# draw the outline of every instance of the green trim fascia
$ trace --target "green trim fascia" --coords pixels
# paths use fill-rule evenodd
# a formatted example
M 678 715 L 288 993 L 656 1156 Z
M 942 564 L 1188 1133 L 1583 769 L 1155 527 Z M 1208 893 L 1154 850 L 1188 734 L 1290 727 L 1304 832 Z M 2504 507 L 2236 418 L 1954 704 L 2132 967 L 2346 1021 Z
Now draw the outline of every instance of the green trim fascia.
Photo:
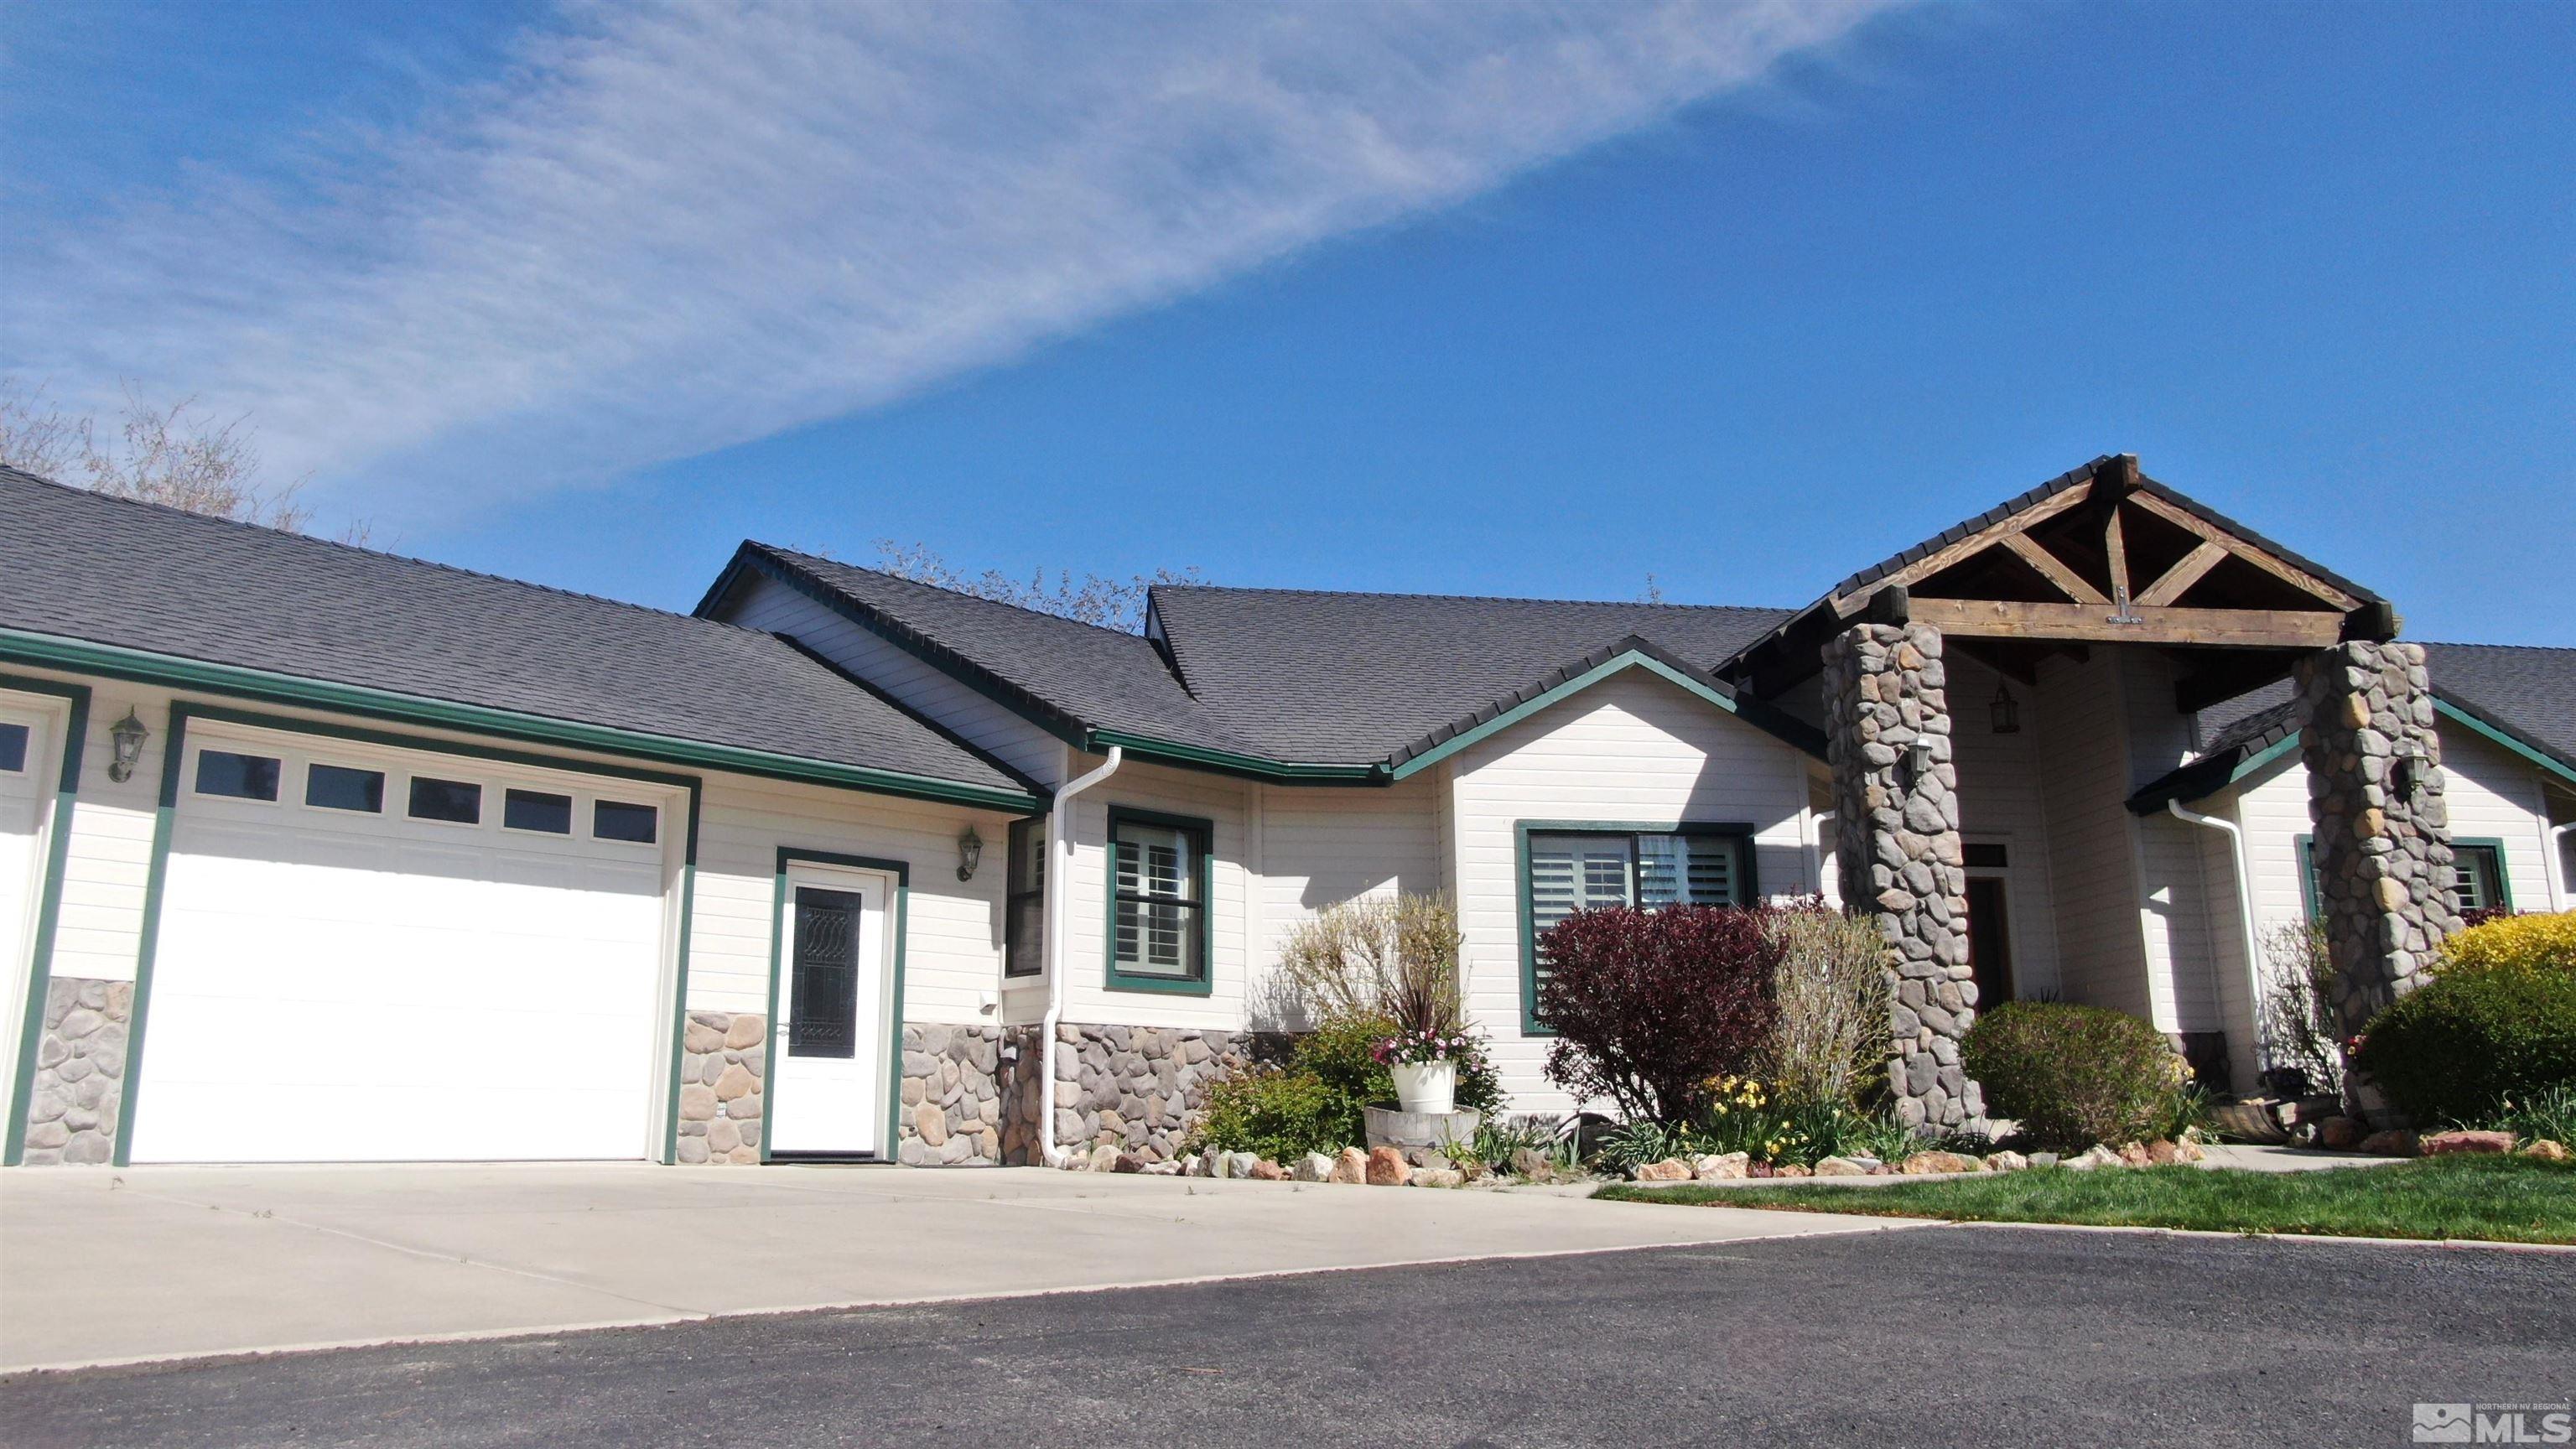
M 1104 839 L 1104 859 L 1106 883 L 1104 923 L 1104 981 L 1109 990 L 1175 995 L 1210 996 L 1215 964 L 1214 829 L 1211 820 L 1113 805 L 1109 807 Z M 1200 971 L 1196 977 L 1178 978 L 1128 974 L 1118 968 L 1116 950 L 1118 903 L 1117 826 L 1132 822 L 1192 832 L 1196 835 L 1196 867 L 1201 954 Z
M 2474 732 L 2502 746 L 2564 782 L 2576 785 L 2576 769 L 2536 748 L 2500 726 L 2484 719 L 2463 706 L 2441 696 L 2437 690 L 2435 700 L 2436 715 L 2465 724 Z
M 2314 852 L 2314 838 L 2312 833 L 2300 833 L 2293 837 L 2294 850 L 2299 874 L 2299 883 L 2306 919 L 2313 922 L 2322 918 L 2319 883 Z
M 1631 668 L 1644 669 L 1732 715 L 1736 715 L 1807 753 L 1823 757 L 1809 742 L 1790 739 L 1776 721 L 1766 718 L 1767 712 L 1751 711 L 1732 695 L 1640 651 L 1631 649 L 1392 767 L 1391 779 L 1403 780 L 1466 749 L 1570 697 Z
M 2513 903 L 2507 842 L 2501 837 L 2455 837 L 2452 842 L 2456 854 L 2461 848 L 2484 848 L 2493 853 L 2497 894 L 2497 907 L 2509 912 L 2513 909 Z
M 1741 840 L 1741 903 L 1759 900 L 1757 825 L 1749 822 L 1672 822 L 1521 820 L 1515 822 L 1515 861 L 1521 992 L 1521 1036 L 1529 1038 L 1552 1038 L 1555 1034 L 1540 1022 L 1537 1013 L 1536 952 L 1531 874 L 1530 839 L 1533 834 L 1587 834 L 1609 836 L 1664 835 L 1732 837 Z
M 177 792 L 185 752 L 188 714 L 184 706 L 173 705 L 168 723 L 140 930 L 127 1056 L 111 1162 L 115 1167 L 129 1166 L 143 1073 L 159 927 L 173 833 Z
M 186 701 L 172 702 L 151 865 L 147 878 L 128 1057 L 115 1150 L 116 1165 L 129 1165 L 131 1133 L 139 1093 L 152 970 L 157 959 L 158 933 L 188 722 L 200 720 L 645 783 L 684 791 L 686 796 L 678 917 L 674 929 L 673 1015 L 661 1160 L 669 1163 L 676 1151 L 679 1053 L 682 1038 L 694 912 L 694 893 L 703 791 L 700 777 L 343 724 L 272 715 Z
M 58 784 L 48 823 L 47 849 L 37 897 L 37 914 L 27 962 L 26 992 L 17 1060 L 10 1065 L 12 1088 L 7 1100 L 10 1110 L 0 1164 L 21 1164 L 33 1078 L 50 980 L 50 971 L 86 742 L 86 727 L 93 692 L 86 685 L 0 673 L 0 689 L 57 697 L 69 702 L 58 755 Z
M 884 1136 L 877 1156 L 880 1161 L 895 1162 L 900 1120 L 909 881 L 909 862 L 781 846 L 777 851 L 774 880 L 767 1015 L 762 1080 L 763 1096 L 760 1158 L 763 1164 L 771 1163 L 782 1062 L 772 1048 L 778 1042 L 790 869 L 794 864 L 813 864 L 883 872 L 894 877 L 895 887 L 890 907 L 894 941 L 890 962 L 891 988 Z
M 1164 741 L 1115 730 L 1093 730 L 1078 744 L 1089 753 L 1099 754 L 1112 745 L 1123 748 L 1130 758 L 1173 764 L 1273 783 L 1323 785 L 1384 785 L 1400 775 L 1384 763 L 1356 765 L 1283 763 L 1207 748 Z
M 0 658 L 180 688 L 192 688 L 269 702 L 324 708 L 419 725 L 453 728 L 550 745 L 590 749 L 660 762 L 1020 814 L 1045 808 L 1042 796 L 772 752 L 571 721 L 126 648 L 0 628 Z

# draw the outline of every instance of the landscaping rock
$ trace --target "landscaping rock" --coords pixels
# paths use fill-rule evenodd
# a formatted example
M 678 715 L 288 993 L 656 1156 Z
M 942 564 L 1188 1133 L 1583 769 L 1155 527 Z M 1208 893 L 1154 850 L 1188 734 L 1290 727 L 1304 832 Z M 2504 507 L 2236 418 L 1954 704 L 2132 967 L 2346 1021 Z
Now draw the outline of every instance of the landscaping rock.
M 1812 1176 L 1812 1170 L 1805 1164 L 1789 1163 L 1775 1165 L 1774 1176 L 1781 1178 L 1806 1178 Z
M 1459 1188 L 1464 1186 L 1464 1174 L 1456 1169 L 1427 1169 L 1412 1173 L 1410 1185 L 1423 1188 Z
M 1725 1154 L 1710 1154 L 1695 1158 L 1692 1163 L 1692 1175 L 1699 1180 L 1721 1180 L 1742 1179 L 1749 1176 L 1749 1154 L 1742 1152 Z
M 1292 1170 L 1293 1179 L 1300 1182 L 1322 1183 L 1331 1180 L 1334 1167 L 1334 1158 L 1318 1152 L 1310 1152 L 1299 1159 Z
M 1838 1156 L 1829 1156 L 1816 1163 L 1813 1174 L 1818 1177 L 1851 1176 L 1870 1175 L 1871 1165 L 1859 1160 Z
M 2180 1161 L 2179 1149 L 2175 1143 L 2166 1139 L 2158 1139 L 2144 1145 L 2151 1165 L 2172 1165 Z
M 1229 1152 L 1224 1154 L 1225 1176 L 1234 1179 L 1247 1179 L 1254 1176 L 1254 1169 L 1262 1160 L 1257 1154 L 1246 1152 Z
M 1146 1165 L 1142 1170 L 1146 1175 L 1169 1176 L 1182 1176 L 1182 1164 L 1172 1161 L 1158 1161 Z
M 2406 1129 L 2388 1129 L 2374 1133 L 2362 1139 L 2358 1146 L 2360 1152 L 2372 1155 L 2399 1157 L 2411 1157 L 2417 1155 L 2419 1141 L 2416 1133 Z
M 2523 1149 L 2520 1155 L 2540 1160 L 2556 1162 L 2568 1162 L 2573 1155 L 2568 1147 L 2555 1139 L 2538 1139 Z
M 1971 1173 L 1981 1170 L 1982 1165 L 1977 1159 L 1945 1151 L 1926 1151 L 1916 1153 L 1904 1159 L 1899 1170 L 1907 1175 Z
M 2133 1142 L 2121 1144 L 2115 1150 L 2123 1166 L 2135 1168 L 2142 1168 L 2153 1165 L 2153 1160 L 2149 1155 L 2144 1144 Z
M 2061 1165 L 2074 1170 L 2089 1170 L 2106 1167 L 2115 1168 L 2127 1165 L 2120 1154 L 2103 1145 L 2097 1144 L 2075 1158 L 2064 1160 Z
M 1288 1179 L 1288 1172 L 1270 1159 L 1258 1159 L 1246 1175 L 1254 1180 L 1265 1181 L 1283 1181 Z
M 2353 1150 L 2363 1139 L 2366 1134 L 2365 1124 L 2350 1117 L 2337 1116 L 2327 1118 L 2316 1124 L 2316 1141 L 2321 1148 L 2338 1151 Z
M 1412 1174 L 1412 1170 L 1399 1149 L 1391 1146 L 1380 1146 L 1371 1150 L 1365 1161 L 1365 1179 L 1368 1186 L 1405 1186 Z
M 1337 1156 L 1327 1179 L 1331 1184 L 1364 1185 L 1368 1182 L 1368 1156 L 1356 1148 L 1346 1146 Z
M 2031 1166 L 2031 1160 L 2018 1152 L 2003 1150 L 1988 1155 L 1982 1160 L 1986 1170 L 1998 1172 L 2008 1172 L 2025 1170 Z
M 2418 1145 L 2422 1155 L 2484 1154 L 2499 1155 L 2513 1153 L 2515 1145 L 2514 1133 L 2503 1131 L 2458 1130 L 2435 1133 L 2421 1137 Z
M 1180 1175 L 1195 1177 L 1204 1175 L 1205 1169 L 1204 1159 L 1198 1154 L 1193 1153 L 1183 1156 L 1179 1161 Z
M 2175 1142 L 2176 1161 L 2187 1164 L 2196 1164 L 2205 1161 L 2207 1157 L 2207 1151 L 2198 1141 L 2187 1138 Z
M 1114 1156 L 1111 1170 L 1116 1173 L 1129 1174 L 1143 1173 L 1149 1165 L 1148 1160 L 1136 1153 L 1119 1153 Z
M 1555 1161 L 1551 1156 L 1535 1148 L 1524 1147 L 1513 1150 L 1510 1160 L 1511 1169 L 1516 1173 L 1539 1181 L 1546 1181 L 1554 1175 Z
M 2058 1154 L 2045 1152 L 2030 1154 L 2027 1165 L 2033 1168 L 2051 1168 L 2059 1166 L 2061 1160 Z
M 1693 1175 L 1691 1165 L 1677 1158 L 1668 1158 L 1660 1161 L 1642 1164 L 1635 1168 L 1633 1175 L 1636 1180 L 1649 1182 L 1688 1181 Z

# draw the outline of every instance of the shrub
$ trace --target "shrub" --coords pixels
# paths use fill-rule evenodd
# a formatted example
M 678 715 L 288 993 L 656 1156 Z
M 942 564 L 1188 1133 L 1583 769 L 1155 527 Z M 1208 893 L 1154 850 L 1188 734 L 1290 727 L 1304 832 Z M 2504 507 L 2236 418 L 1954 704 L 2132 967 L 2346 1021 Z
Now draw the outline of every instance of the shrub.
M 2496 917 L 2458 933 L 2444 942 L 2433 970 L 2437 975 L 2455 971 L 2509 970 L 2549 971 L 2576 975 L 2576 911 Z
M 2156 1136 L 2184 1115 L 2185 1068 L 2151 1023 L 2113 1010 L 2073 1004 L 2014 1001 L 1978 1017 L 1961 1044 L 1967 1074 L 1982 1084 L 1989 1112 L 2016 1120 L 2025 1134 L 2044 1147 L 2077 1151 L 2099 1142 L 2114 1144 Z
M 1606 1175 L 1626 1176 L 1641 1165 L 1714 1149 L 1698 1144 L 1686 1124 L 1666 1125 L 1649 1119 L 1635 1119 L 1614 1125 L 1604 1132 L 1591 1158 L 1591 1166 Z
M 2398 1108 L 2422 1123 L 2485 1118 L 2496 1113 L 2504 1100 L 2525 1098 L 2576 1080 L 2576 972 L 2534 968 L 2527 957 L 2516 956 L 2503 963 L 2473 967 L 2455 962 L 2374 1017 L 2364 1033 L 2355 1065 L 2372 1077 Z
M 2565 1145 L 2576 1144 L 2576 1083 L 2563 1082 L 2556 1085 L 2502 1100 L 2493 1116 L 2483 1122 L 2471 1122 L 2463 1125 L 2495 1127 L 2514 1132 L 2522 1145 L 2545 1139 Z
M 1295 1039 L 1283 1066 L 1242 1068 L 1211 1084 L 1198 1141 L 1223 1150 L 1254 1151 L 1285 1161 L 1278 1152 L 1333 1151 L 1365 1142 L 1365 1108 L 1394 1101 L 1393 1076 L 1372 1052 L 1395 1028 L 1391 1018 L 1352 1017 L 1333 1020 Z M 1499 1077 L 1480 1045 L 1458 1061 L 1457 1102 L 1461 1109 L 1492 1113 L 1503 1098 Z M 1258 1136 L 1285 1145 L 1273 1153 L 1246 1140 Z M 1231 1115 L 1220 1119 L 1220 1103 Z
M 1802 902 L 1768 917 L 1767 936 L 1778 952 L 1772 991 L 1778 1014 L 1759 1061 L 1760 1073 L 1780 1096 L 1813 1104 L 1855 1104 L 1864 1089 L 1883 1080 L 1882 1068 L 1888 1054 L 1888 982 L 1885 945 L 1874 922 L 1827 909 L 1819 902 Z
M 1453 906 L 1445 896 L 1409 893 L 1393 897 L 1366 897 L 1334 904 L 1292 927 L 1282 942 L 1280 975 L 1317 1025 L 1359 1019 L 1392 1020 L 1396 1030 L 1450 1034 L 1460 1028 L 1459 963 L 1462 938 Z
M 2332 999 L 2333 968 L 2321 922 L 2296 920 L 2276 927 L 2262 942 L 2269 969 L 2257 1025 L 2259 1046 L 2269 1072 L 2293 1075 L 2299 1080 L 2285 1095 L 2338 1093 L 2343 1078 L 2340 1036 Z
M 1456 1163 L 1479 1163 L 1497 1172 L 1516 1172 L 1515 1157 L 1523 1150 L 1536 1152 L 1558 1170 L 1571 1171 L 1576 1164 L 1574 1123 L 1568 1118 L 1536 1116 L 1508 1119 L 1489 1114 L 1469 1140 L 1452 1140 L 1444 1151 Z
M 1311 1151 L 1333 1151 L 1351 1140 L 1339 1130 L 1339 1096 L 1312 1071 L 1254 1066 L 1220 1078 L 1209 1085 L 1194 1140 L 1201 1149 L 1250 1152 L 1281 1162 Z
M 1539 943 L 1552 968 L 1539 993 L 1539 1015 L 1557 1035 L 1547 1060 L 1547 1076 L 1579 1099 L 1609 1098 L 1626 1117 L 1683 1123 L 1697 1116 L 1711 1079 L 1744 1071 L 1769 1038 L 1775 1011 L 1770 992 L 1780 951 L 1764 930 L 1770 912 L 1760 908 L 1673 906 L 1651 911 L 1620 907 L 1578 912 L 1548 930 Z

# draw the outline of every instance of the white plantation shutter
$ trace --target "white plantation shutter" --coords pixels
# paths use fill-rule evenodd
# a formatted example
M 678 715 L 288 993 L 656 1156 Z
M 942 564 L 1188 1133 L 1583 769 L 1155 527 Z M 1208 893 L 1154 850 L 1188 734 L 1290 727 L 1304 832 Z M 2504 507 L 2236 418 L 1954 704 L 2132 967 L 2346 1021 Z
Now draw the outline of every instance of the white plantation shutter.
M 1531 835 L 1530 840 L 1531 927 L 1534 940 L 1577 910 L 1631 905 L 1632 840 L 1625 836 Z M 1535 962 L 1537 980 L 1543 983 L 1549 969 L 1542 951 Z
M 1528 1001 L 1534 1003 L 1552 968 L 1539 941 L 1547 930 L 1579 910 L 1636 904 L 1650 909 L 1674 904 L 1725 905 L 1744 903 L 1743 853 L 1747 841 L 1734 835 L 1604 833 L 1533 833 L 1528 837 L 1529 965 Z
M 1651 908 L 1674 904 L 1723 905 L 1739 903 L 1737 865 L 1740 842 L 1731 837 L 1709 836 L 1649 835 L 1638 837 L 1638 898 L 1641 905 Z

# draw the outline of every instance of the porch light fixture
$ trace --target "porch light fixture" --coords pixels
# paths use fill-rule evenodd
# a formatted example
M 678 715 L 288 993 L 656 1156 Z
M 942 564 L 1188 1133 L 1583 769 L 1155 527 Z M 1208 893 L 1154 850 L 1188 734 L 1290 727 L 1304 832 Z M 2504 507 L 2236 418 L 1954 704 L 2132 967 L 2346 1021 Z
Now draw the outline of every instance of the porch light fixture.
M 1917 738 L 1906 747 L 1905 758 L 1909 784 L 1917 784 L 1929 778 L 1934 768 L 1933 752 L 1928 740 Z
M 970 880 L 979 866 L 984 843 L 971 823 L 957 842 L 960 861 L 957 871 L 957 879 L 961 882 Z
M 111 781 L 123 783 L 132 777 L 150 732 L 131 706 L 125 716 L 109 728 L 114 754 L 106 772 Z
M 2392 764 L 2392 778 L 2396 789 L 2402 797 L 2411 800 L 2420 792 L 2425 778 L 2426 757 L 2421 744 L 2408 739 L 2398 743 Z
M 2000 678 L 1997 690 L 1990 701 L 1991 732 L 1997 734 L 2012 734 L 2020 732 L 2018 702 Z

